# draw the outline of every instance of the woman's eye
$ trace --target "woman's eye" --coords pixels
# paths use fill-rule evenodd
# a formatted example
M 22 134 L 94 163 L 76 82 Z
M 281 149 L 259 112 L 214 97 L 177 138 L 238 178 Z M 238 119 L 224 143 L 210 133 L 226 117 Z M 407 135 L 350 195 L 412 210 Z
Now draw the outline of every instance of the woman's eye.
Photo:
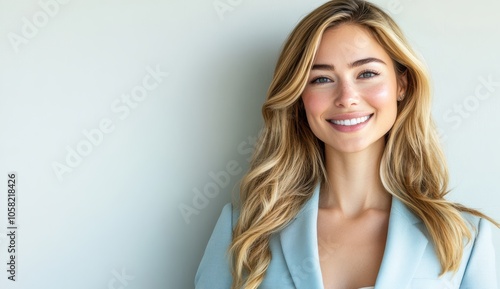
M 375 76 L 379 75 L 379 74 L 373 71 L 365 71 L 360 74 L 359 78 L 371 78 Z
M 313 83 L 327 83 L 332 81 L 329 78 L 325 77 L 317 77 L 319 78 L 315 78 L 312 82 Z

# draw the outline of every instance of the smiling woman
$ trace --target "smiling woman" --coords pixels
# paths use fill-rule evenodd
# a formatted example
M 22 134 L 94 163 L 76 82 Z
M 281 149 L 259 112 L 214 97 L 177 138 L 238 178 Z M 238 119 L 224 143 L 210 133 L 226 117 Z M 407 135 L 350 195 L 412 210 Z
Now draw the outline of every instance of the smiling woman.
M 267 288 L 348 289 L 367 288 L 388 289 L 497 288 L 494 252 L 491 235 L 491 223 L 500 224 L 477 211 L 445 199 L 448 189 L 448 172 L 431 117 L 429 77 L 423 65 L 411 48 L 398 27 L 388 15 L 369 2 L 353 0 L 332 0 L 321 6 L 304 18 L 290 35 L 279 58 L 263 112 L 265 125 L 249 171 L 241 182 L 240 203 L 226 205 L 219 219 L 196 276 L 196 288 L 262 289 Z
M 345 286 L 375 284 L 382 259 L 385 245 L 391 200 L 378 177 L 372 173 L 377 171 L 379 159 L 385 147 L 385 136 L 394 124 L 397 114 L 397 97 L 401 100 L 406 88 L 406 73 L 398 75 L 390 57 L 387 53 L 365 27 L 352 24 L 342 24 L 329 29 L 323 35 L 310 73 L 308 82 L 302 96 L 308 123 L 315 136 L 323 142 L 330 188 L 330 193 L 325 193 L 320 196 L 318 220 L 318 238 L 320 262 L 325 288 L 337 288 L 341 284 Z M 339 43 L 347 45 L 352 48 L 348 50 L 339 48 Z M 356 45 L 355 40 L 363 39 L 363 45 Z M 357 182 L 363 186 L 354 186 Z

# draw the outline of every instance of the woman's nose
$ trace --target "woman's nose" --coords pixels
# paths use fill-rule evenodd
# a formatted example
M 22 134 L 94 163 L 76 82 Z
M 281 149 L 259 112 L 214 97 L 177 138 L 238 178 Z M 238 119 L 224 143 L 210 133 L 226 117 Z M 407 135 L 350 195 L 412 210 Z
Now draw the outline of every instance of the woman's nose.
M 334 102 L 335 106 L 343 108 L 349 108 L 354 105 L 357 105 L 359 102 L 359 95 L 357 90 L 350 84 L 345 82 L 341 82 L 339 86 L 339 88 L 336 94 Z

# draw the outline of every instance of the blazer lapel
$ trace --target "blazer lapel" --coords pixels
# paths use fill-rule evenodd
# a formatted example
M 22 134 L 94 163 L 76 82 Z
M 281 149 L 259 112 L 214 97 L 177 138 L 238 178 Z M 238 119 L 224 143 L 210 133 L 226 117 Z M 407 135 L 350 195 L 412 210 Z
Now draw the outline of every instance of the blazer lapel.
M 375 289 L 404 289 L 408 288 L 428 243 L 428 239 L 422 231 L 424 224 L 397 198 L 393 197 L 392 201 L 386 245 L 384 255 L 375 285 Z M 317 186 L 311 198 L 304 206 L 291 223 L 280 232 L 280 240 L 285 261 L 296 289 L 324 289 L 318 252 L 317 233 L 317 223 L 319 192 L 319 186 Z
M 392 289 L 404 289 L 409 288 L 410 282 L 426 248 L 428 241 L 427 237 L 421 230 L 424 226 L 423 222 L 418 218 L 397 198 L 393 197 L 392 202 L 389 224 L 388 233 L 384 255 L 377 278 L 375 288 Z
M 280 240 L 285 260 L 296 289 L 323 289 L 323 284 L 318 254 L 317 231 L 318 199 L 319 201 L 319 186 L 317 186 L 310 200 L 306 203 L 293 221 L 285 228 L 280 233 Z

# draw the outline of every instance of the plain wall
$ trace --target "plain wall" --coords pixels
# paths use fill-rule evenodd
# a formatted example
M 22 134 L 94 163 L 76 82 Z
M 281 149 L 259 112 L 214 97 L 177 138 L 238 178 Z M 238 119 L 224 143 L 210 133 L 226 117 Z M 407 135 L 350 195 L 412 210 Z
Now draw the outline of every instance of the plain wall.
M 279 51 L 288 34 L 301 18 L 325 1 L 256 0 L 178 1 L 12 1 L 0 0 L 0 179 L 6 183 L 8 172 L 17 171 L 18 191 L 17 282 L 8 281 L 5 270 L 0 271 L 0 287 L 29 289 L 148 288 L 194 288 L 193 279 L 206 244 L 223 205 L 231 200 L 231 193 L 248 167 L 248 158 L 262 123 L 260 112 Z M 435 94 L 433 112 L 449 162 L 452 191 L 448 198 L 479 209 L 500 221 L 500 190 L 497 183 L 500 176 L 500 122 L 496 115 L 500 110 L 500 17 L 498 0 L 458 1 L 379 0 L 374 2 L 387 10 L 400 25 L 415 49 L 423 56 L 431 72 Z M 0 189 L 0 264 L 7 263 L 7 189 Z M 500 261 L 500 231 L 495 229 L 494 240 Z M 197 197 L 199 193 L 210 195 L 205 199 Z

